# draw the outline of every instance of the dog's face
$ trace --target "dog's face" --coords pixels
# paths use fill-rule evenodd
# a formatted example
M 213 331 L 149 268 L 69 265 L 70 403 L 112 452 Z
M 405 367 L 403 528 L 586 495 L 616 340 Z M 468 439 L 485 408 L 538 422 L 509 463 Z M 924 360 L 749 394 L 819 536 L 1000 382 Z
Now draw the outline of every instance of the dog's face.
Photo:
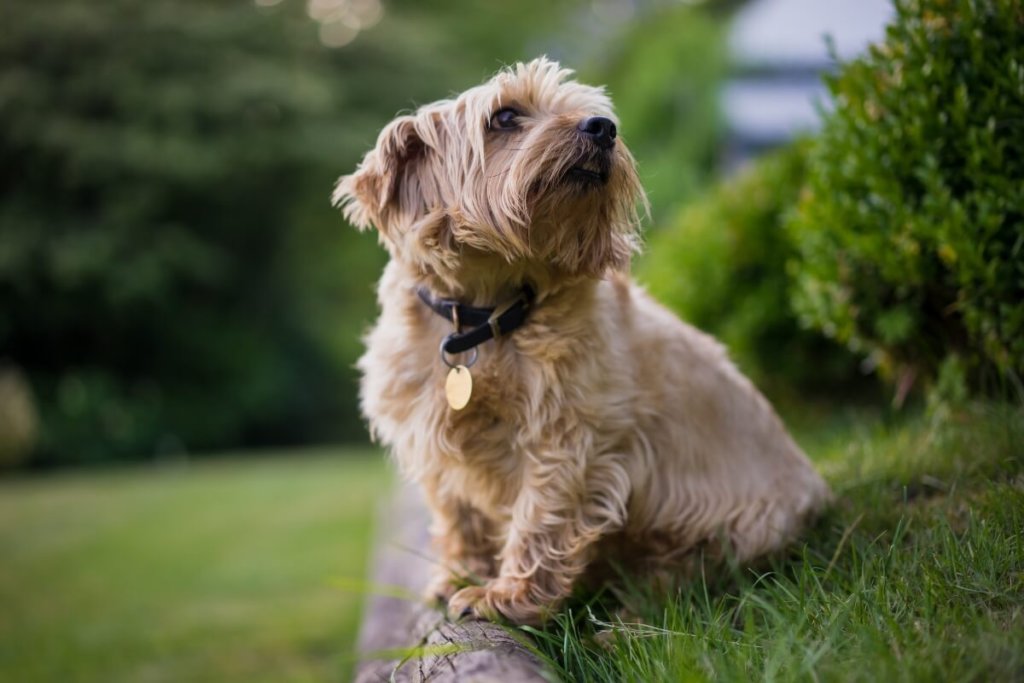
M 488 82 L 456 97 L 421 107 L 415 114 L 398 117 L 381 132 L 376 147 L 367 154 L 355 173 L 340 178 L 332 199 L 359 228 L 376 227 L 393 258 L 403 259 L 423 272 L 456 283 L 470 262 L 541 267 L 570 275 L 599 275 L 609 268 L 625 268 L 637 243 L 638 206 L 644 202 L 633 159 L 619 137 L 610 101 L 601 89 L 566 80 L 571 72 L 543 58 L 505 69 Z

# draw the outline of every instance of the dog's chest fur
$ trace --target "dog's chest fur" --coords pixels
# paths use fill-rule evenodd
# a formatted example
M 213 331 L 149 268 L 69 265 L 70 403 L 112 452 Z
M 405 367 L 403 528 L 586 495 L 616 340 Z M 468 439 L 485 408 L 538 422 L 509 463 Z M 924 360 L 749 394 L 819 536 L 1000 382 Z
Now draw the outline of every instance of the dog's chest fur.
M 381 281 L 382 316 L 366 338 L 367 350 L 358 365 L 363 372 L 362 405 L 374 435 L 390 448 L 402 470 L 419 481 L 430 481 L 438 495 L 465 500 L 494 519 L 504 518 L 520 489 L 532 458 L 539 449 L 556 448 L 560 437 L 585 424 L 587 433 L 596 434 L 615 421 L 600 408 L 587 406 L 586 398 L 601 395 L 607 380 L 605 339 L 595 333 L 593 297 L 586 294 L 571 301 L 548 301 L 531 314 L 529 323 L 506 338 L 481 344 L 477 362 L 472 366 L 473 388 L 470 404 L 460 412 L 449 409 L 443 390 L 448 369 L 439 356 L 439 343 L 453 326 L 418 301 L 408 284 L 391 271 Z

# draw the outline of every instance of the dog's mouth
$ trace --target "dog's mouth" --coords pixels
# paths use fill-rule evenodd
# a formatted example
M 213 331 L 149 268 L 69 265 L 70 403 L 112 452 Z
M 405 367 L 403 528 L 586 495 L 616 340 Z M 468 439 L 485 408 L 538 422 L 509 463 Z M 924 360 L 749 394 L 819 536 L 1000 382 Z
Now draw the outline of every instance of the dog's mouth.
M 579 182 L 588 185 L 602 185 L 607 183 L 609 175 L 609 164 L 606 159 L 596 158 L 582 159 L 574 165 L 570 167 L 566 174 L 567 179 Z

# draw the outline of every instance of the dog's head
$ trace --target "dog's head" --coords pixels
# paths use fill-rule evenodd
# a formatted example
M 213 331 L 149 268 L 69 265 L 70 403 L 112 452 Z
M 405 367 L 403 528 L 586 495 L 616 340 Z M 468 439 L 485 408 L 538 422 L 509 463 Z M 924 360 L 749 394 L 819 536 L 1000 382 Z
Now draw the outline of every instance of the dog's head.
M 620 139 L 610 101 L 602 89 L 567 80 L 572 72 L 545 58 L 507 68 L 486 83 L 451 99 L 423 106 L 415 114 L 398 117 L 382 130 L 375 148 L 368 152 L 355 172 L 339 179 L 332 199 L 349 221 L 361 228 L 376 226 L 391 255 L 447 282 L 458 282 L 467 262 L 540 267 L 571 275 L 599 275 L 609 268 L 624 269 L 637 244 L 638 206 L 645 202 L 632 157 Z

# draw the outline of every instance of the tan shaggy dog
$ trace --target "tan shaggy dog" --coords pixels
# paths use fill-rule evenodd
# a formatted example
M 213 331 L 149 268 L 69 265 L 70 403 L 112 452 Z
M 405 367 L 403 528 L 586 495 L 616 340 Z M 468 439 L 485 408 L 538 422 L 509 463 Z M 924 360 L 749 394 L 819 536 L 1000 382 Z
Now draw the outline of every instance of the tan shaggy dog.
M 628 279 L 628 265 L 638 243 L 638 210 L 645 202 L 631 154 L 617 137 L 612 106 L 603 90 L 568 80 L 571 72 L 544 58 L 503 70 L 487 83 L 391 121 L 354 173 L 340 178 L 333 199 L 356 227 L 375 226 L 391 257 L 379 284 L 380 319 L 366 337 L 361 398 L 374 435 L 390 448 L 403 473 L 425 490 L 442 567 L 429 590 L 448 603 L 449 614 L 505 618 L 518 623 L 540 622 L 568 596 L 575 584 L 613 563 L 657 577 L 683 576 L 696 555 L 730 556 L 742 562 L 783 547 L 828 500 L 830 492 L 761 394 L 738 372 L 719 343 L 676 318 Z M 439 344 L 466 326 L 436 314 L 516 306 L 522 324 L 459 354 L 439 353 Z M 466 386 L 450 405 L 445 390 L 448 372 L 473 379 L 466 407 Z M 468 588 L 458 575 L 478 578 Z

